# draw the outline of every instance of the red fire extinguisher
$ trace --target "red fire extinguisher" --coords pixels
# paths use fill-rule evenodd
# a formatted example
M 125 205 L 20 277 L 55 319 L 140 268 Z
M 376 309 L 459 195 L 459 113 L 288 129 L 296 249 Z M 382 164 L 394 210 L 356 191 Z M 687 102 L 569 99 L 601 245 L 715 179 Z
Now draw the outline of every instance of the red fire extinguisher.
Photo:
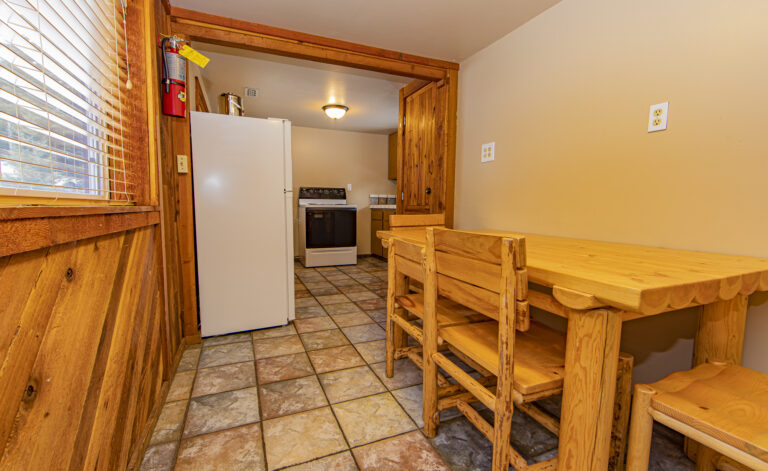
M 185 103 L 186 105 L 186 61 L 184 57 L 179 54 L 181 43 L 181 39 L 174 37 L 164 37 L 161 42 L 163 73 L 162 81 L 163 113 L 167 115 L 182 117 L 186 117 Z

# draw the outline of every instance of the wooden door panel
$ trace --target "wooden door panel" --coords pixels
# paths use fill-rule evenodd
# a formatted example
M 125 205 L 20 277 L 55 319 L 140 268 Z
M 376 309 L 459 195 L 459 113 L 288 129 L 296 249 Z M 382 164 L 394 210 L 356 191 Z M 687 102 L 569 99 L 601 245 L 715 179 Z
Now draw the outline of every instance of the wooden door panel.
M 438 213 L 445 212 L 446 204 L 446 162 L 447 140 L 446 134 L 447 90 L 443 82 L 416 83 L 412 82 L 401 90 L 401 113 L 403 118 L 400 131 L 402 139 L 400 179 L 398 183 L 400 194 L 398 213 Z

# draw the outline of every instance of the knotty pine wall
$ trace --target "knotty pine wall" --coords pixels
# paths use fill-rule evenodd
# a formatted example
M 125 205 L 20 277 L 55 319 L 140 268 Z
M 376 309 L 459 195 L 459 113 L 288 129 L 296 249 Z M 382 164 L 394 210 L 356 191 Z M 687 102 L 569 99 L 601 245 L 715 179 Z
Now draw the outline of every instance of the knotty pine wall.
M 0 462 L 0 469 L 124 469 L 148 431 L 146 426 L 152 408 L 161 404 L 161 384 L 168 379 L 171 362 L 170 354 L 179 344 L 168 337 L 163 300 L 158 224 L 0 258 L 0 399 L 0 439 L 4 446 Z

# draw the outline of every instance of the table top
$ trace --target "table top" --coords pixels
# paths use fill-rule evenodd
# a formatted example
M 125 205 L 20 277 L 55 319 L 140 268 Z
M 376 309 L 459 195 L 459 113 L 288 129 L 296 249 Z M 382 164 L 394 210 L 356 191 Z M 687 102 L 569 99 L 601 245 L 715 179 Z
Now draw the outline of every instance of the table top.
M 516 233 L 484 229 L 470 231 L 526 238 L 528 278 L 530 282 L 545 286 L 563 288 L 593 296 L 606 305 L 642 314 L 655 314 L 666 311 L 731 299 L 739 295 L 749 295 L 756 291 L 768 291 L 768 258 L 762 258 L 662 248 L 531 234 Z M 392 237 L 420 246 L 425 245 L 426 233 L 423 228 L 377 231 L 377 236 L 384 241 Z

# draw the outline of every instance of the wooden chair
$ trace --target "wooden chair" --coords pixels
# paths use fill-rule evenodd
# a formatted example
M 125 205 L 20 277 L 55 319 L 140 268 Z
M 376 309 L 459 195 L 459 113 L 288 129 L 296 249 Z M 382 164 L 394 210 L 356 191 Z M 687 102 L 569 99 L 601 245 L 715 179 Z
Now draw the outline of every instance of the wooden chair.
M 427 229 L 423 315 L 424 409 L 425 435 L 435 436 L 439 410 L 455 406 L 493 443 L 493 471 L 506 471 L 510 463 L 516 470 L 535 469 L 554 469 L 556 458 L 529 467 L 526 461 L 510 444 L 512 414 L 516 405 L 554 433 L 559 431 L 559 422 L 536 407 L 531 402 L 561 393 L 563 385 L 566 335 L 529 320 L 527 296 L 528 287 L 524 238 L 510 238 L 440 229 Z M 486 321 L 456 325 L 441 325 L 438 319 L 444 309 L 437 300 L 439 294 L 486 316 Z M 465 392 L 450 396 L 438 390 L 438 366 L 455 379 Z M 439 344 L 446 345 L 464 361 L 484 375 L 480 380 L 474 378 L 437 349 Z M 489 424 L 469 403 L 480 401 L 494 412 L 494 424 Z
M 389 216 L 389 225 L 391 230 L 404 229 L 413 229 L 427 227 L 445 227 L 445 213 L 431 213 L 429 214 L 395 214 Z
M 388 252 L 388 266 L 389 274 L 387 312 L 386 361 L 386 377 L 392 377 L 394 373 L 394 359 L 409 357 L 418 367 L 422 368 L 420 345 L 413 348 L 407 347 L 405 332 L 412 337 L 421 345 L 421 329 L 419 325 L 414 323 L 414 317 L 407 315 L 405 310 L 396 304 L 395 296 L 413 291 L 422 292 L 422 283 L 406 279 L 398 267 L 396 256 L 402 252 L 404 245 L 390 242 Z M 445 214 L 434 214 L 397 214 L 389 216 L 389 225 L 391 230 L 418 229 L 429 227 L 445 227 Z M 401 289 L 400 293 L 395 293 L 398 282 Z M 419 255 L 423 257 L 423 253 Z
M 636 385 L 633 403 L 627 459 L 627 471 L 644 471 L 648 469 L 653 422 L 657 421 L 700 443 L 697 456 L 697 471 L 710 471 L 727 468 L 720 464 L 725 460 L 720 454 L 754 470 L 768 470 L 768 375 L 737 366 L 720 363 L 704 363 L 688 371 L 678 372 L 650 385 Z M 726 469 L 737 469 L 732 465 Z

